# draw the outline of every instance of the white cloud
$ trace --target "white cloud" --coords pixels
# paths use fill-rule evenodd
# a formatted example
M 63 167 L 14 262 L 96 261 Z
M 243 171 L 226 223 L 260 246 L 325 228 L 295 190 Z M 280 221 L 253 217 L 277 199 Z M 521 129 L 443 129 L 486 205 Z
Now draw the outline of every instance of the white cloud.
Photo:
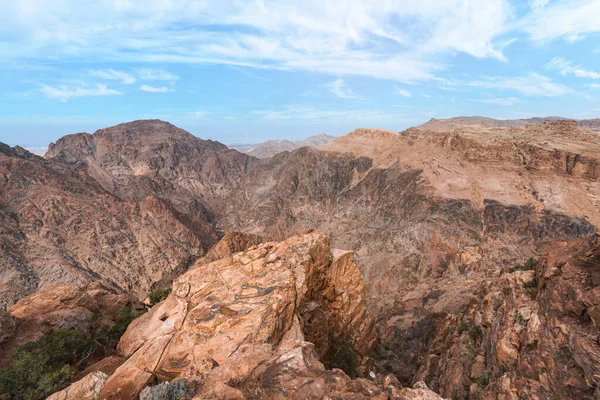
M 196 111 L 188 113 L 188 117 L 189 116 L 195 119 L 200 119 L 204 117 L 209 114 L 208 112 L 200 111 Z
M 132 73 L 117 71 L 113 69 L 100 70 L 90 71 L 93 76 L 108 80 L 118 80 L 125 84 L 132 84 L 139 80 L 146 81 L 166 81 L 173 83 L 180 78 L 179 77 L 167 71 L 161 69 L 143 68 L 139 68 Z
M 530 7 L 535 10 L 539 10 L 545 7 L 549 2 L 549 0 L 530 0 Z
M 512 77 L 494 77 L 468 83 L 469 86 L 478 87 L 489 89 L 493 89 L 515 91 L 527 96 L 537 96 L 552 97 L 564 95 L 572 91 L 571 89 L 561 84 L 555 83 L 548 78 L 535 73 L 532 73 L 526 76 Z
M 519 99 L 515 97 L 507 97 L 505 98 L 492 98 L 476 100 L 475 101 L 482 103 L 499 105 L 502 106 L 510 106 L 519 103 Z
M 317 109 L 311 106 L 295 105 L 291 106 L 286 106 L 280 109 L 256 110 L 251 113 L 260 117 L 265 120 L 307 120 L 320 121 L 324 120 L 345 121 L 351 120 L 354 121 L 371 121 L 376 120 L 398 118 L 398 115 L 392 114 L 377 110 L 329 110 Z
M 545 69 L 554 70 L 558 70 L 562 76 L 573 75 L 577 77 L 595 79 L 600 79 L 600 73 L 593 71 L 584 69 L 579 66 L 574 66 L 572 62 L 565 59 L 561 57 L 555 57 L 549 62 L 545 65 Z
M 105 70 L 92 71 L 92 75 L 103 79 L 110 80 L 118 80 L 125 84 L 131 84 L 135 83 L 137 79 L 133 76 L 127 73 L 119 71 L 116 71 L 112 69 L 108 69 Z
M 594 89 L 600 89 L 600 84 L 590 84 L 589 86 Z
M 140 80 L 153 81 L 175 81 L 179 79 L 179 77 L 171 73 L 164 70 L 159 69 L 145 68 L 137 69 L 136 72 Z
M 143 84 L 145 85 L 141 85 L 139 89 L 142 91 L 153 93 L 165 93 L 170 91 L 172 90 L 166 87 L 156 87 L 147 85 Z
M 330 0 L 259 0 L 255 1 L 187 0 L 156 1 L 138 0 L 79 2 L 64 0 L 4 0 L 0 12 L 0 33 L 7 33 L 11 40 L 0 47 L 0 59 L 34 58 L 89 61 L 108 60 L 115 62 L 177 62 L 233 65 L 280 69 L 299 69 L 338 75 L 359 75 L 408 82 L 430 79 L 444 68 L 441 55 L 459 52 L 479 58 L 505 59 L 498 38 L 506 32 L 506 22 L 512 14 L 509 0 L 394 0 L 373 1 L 369 0 Z M 172 81 L 165 75 L 161 80 L 154 74 L 148 74 L 157 80 Z
M 70 88 L 64 85 L 61 85 L 57 87 L 46 85 L 42 85 L 40 91 L 47 97 L 51 99 L 57 99 L 63 102 L 67 101 L 73 97 L 99 96 L 118 95 L 122 93 L 112 89 L 108 89 L 106 85 L 98 84 L 93 88 L 78 87 Z
M 395 88 L 395 90 L 394 92 L 399 95 L 406 97 L 411 97 L 411 93 L 408 91 L 403 89 Z
M 344 98 L 348 99 L 357 97 L 351 89 L 346 85 L 342 79 L 338 79 L 326 84 L 326 87 L 336 96 L 340 98 Z
M 538 41 L 544 41 L 556 39 L 562 37 L 570 41 L 578 40 L 584 37 L 586 33 L 600 32 L 600 1 L 596 0 L 563 0 L 547 5 L 542 9 L 532 13 L 520 21 L 520 29 L 528 33 L 531 39 Z

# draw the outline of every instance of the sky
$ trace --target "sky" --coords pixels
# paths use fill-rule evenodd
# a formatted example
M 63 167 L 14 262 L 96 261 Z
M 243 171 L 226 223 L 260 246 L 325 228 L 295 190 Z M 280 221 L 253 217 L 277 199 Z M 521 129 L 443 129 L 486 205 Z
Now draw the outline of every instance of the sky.
M 128 0 L 4 0 L 0 1 L 0 142 L 30 147 L 44 146 L 68 133 L 85 132 L 137 119 L 164 119 L 198 136 L 228 143 L 256 143 L 273 138 L 299 139 L 319 133 L 342 135 L 358 127 L 376 127 L 399 131 L 434 118 L 477 115 L 508 119 L 550 115 L 581 119 L 600 117 L 600 0 Z

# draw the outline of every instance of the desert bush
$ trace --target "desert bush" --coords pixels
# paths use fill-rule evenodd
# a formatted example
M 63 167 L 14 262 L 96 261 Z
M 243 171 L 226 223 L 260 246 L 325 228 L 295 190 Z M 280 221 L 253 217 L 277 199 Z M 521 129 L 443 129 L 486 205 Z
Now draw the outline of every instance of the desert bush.
M 533 258 L 529 258 L 524 264 L 517 264 L 516 266 L 509 269 L 509 273 L 512 273 L 516 271 L 523 271 L 534 270 L 538 263 L 538 260 L 537 260 Z
M 537 277 L 533 276 L 535 277 L 530 281 L 523 283 L 523 288 L 537 288 L 538 284 Z
M 84 334 L 74 330 L 59 330 L 40 337 L 37 341 L 28 343 L 20 347 L 17 351 L 10 366 L 4 367 L 0 372 L 0 397 L 16 400 L 32 400 L 43 399 L 49 395 L 63 388 L 73 377 L 78 370 L 79 364 L 87 358 L 95 348 L 95 343 L 87 340 Z
M 187 382 L 182 379 L 178 379 L 172 382 L 163 382 L 153 386 L 146 387 L 140 394 L 140 400 L 180 400 L 191 396 L 192 394 L 187 386 Z
M 160 288 L 150 293 L 149 298 L 149 307 L 152 307 L 167 298 L 169 294 L 170 294 L 172 289 L 170 288 Z
M 358 374 L 359 358 L 352 341 L 351 335 L 348 334 L 343 337 L 333 336 L 330 351 L 330 359 L 331 367 L 342 369 L 346 374 L 352 378 L 356 378 Z
M 126 307 L 121 311 L 120 315 L 112 326 L 104 326 L 96 336 L 96 340 L 103 345 L 109 347 L 115 347 L 131 322 L 138 316 L 133 311 L 131 307 Z

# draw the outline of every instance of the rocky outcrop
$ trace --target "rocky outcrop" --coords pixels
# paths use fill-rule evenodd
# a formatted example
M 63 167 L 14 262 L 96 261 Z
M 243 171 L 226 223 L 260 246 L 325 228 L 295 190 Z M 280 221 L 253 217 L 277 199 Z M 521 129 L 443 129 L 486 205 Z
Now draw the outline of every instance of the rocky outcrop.
M 48 397 L 47 400 L 96 400 L 107 379 L 107 375 L 101 372 L 94 372 L 87 375 L 80 380 L 72 384 L 68 387 Z
M 351 329 L 356 327 L 350 339 L 363 356 L 370 346 L 372 321 L 364 311 L 364 284 L 350 253 L 337 251 L 332 255 L 327 237 L 318 233 L 308 233 L 279 243 L 269 242 L 252 247 L 245 251 L 208 264 L 195 266 L 174 282 L 173 292 L 167 299 L 133 322 L 119 343 L 118 351 L 129 359 L 109 378 L 99 398 L 131 398 L 139 394 L 144 387 L 156 380 L 161 381 L 183 378 L 196 383 L 198 398 L 243 398 L 259 392 L 265 398 L 277 398 L 286 393 L 302 398 L 304 393 L 327 390 L 328 385 L 341 385 L 346 392 L 356 385 L 354 391 L 377 392 L 375 385 L 366 380 L 362 383 L 354 383 L 341 371 L 326 372 L 322 364 L 317 360 L 314 345 L 307 341 L 310 337 L 342 336 Z M 319 327 L 312 325 L 312 315 L 324 315 L 328 322 Z
M 472 117 L 456 117 L 445 119 L 437 119 L 433 118 L 426 123 L 417 127 L 417 129 L 433 131 L 452 131 L 459 127 L 472 125 L 489 128 L 490 127 L 498 128 L 521 127 L 528 125 L 539 125 L 548 122 L 568 120 L 567 119 L 558 117 L 537 117 L 525 119 L 506 120 L 502 120 L 478 116 Z M 590 119 L 588 120 L 580 120 L 571 122 L 581 127 L 592 131 L 596 131 L 600 130 L 600 119 Z
M 257 235 L 235 232 L 224 235 L 216 245 L 212 247 L 199 263 L 207 263 L 221 259 L 232 255 L 233 254 L 244 251 L 250 247 L 258 245 L 266 240 L 265 239 Z
M 0 359 L 3 363 L 7 363 L 15 349 L 26 343 L 34 341 L 43 335 L 62 329 L 72 329 L 83 333 L 88 337 L 92 337 L 105 326 L 112 326 L 126 307 L 140 307 L 137 303 L 133 302 L 129 295 L 120 292 L 100 282 L 93 282 L 84 286 L 64 285 L 47 286 L 33 294 L 22 299 L 8 309 L 8 313 L 0 314 L 0 330 L 5 341 L 0 349 Z
M 401 376 L 402 356 L 420 367 L 411 379 L 426 381 L 443 396 L 453 398 L 486 399 L 497 396 L 504 399 L 529 399 L 546 398 L 569 399 L 595 399 L 598 395 L 598 378 L 600 374 L 600 333 L 596 309 L 600 301 L 597 295 L 600 248 L 597 237 L 593 236 L 584 242 L 557 242 L 548 247 L 550 251 L 536 263 L 530 262 L 504 269 L 498 278 L 480 280 L 480 290 L 460 312 L 439 314 L 426 332 L 427 342 L 413 340 L 419 347 L 405 345 L 410 342 L 404 335 L 394 339 L 389 337 L 383 342 L 398 359 L 385 366 L 383 360 L 378 363 L 381 372 L 392 372 Z

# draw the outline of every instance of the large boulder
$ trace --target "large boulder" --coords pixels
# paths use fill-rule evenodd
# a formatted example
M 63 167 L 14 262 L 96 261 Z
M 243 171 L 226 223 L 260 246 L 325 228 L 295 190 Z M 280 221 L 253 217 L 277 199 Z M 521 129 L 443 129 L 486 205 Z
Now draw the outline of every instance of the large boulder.
M 68 387 L 48 397 L 47 400 L 96 400 L 101 390 L 107 379 L 107 375 L 98 371 L 89 374 L 80 380 L 72 384 Z
M 98 282 L 93 282 L 83 286 L 67 285 L 55 285 L 45 287 L 31 295 L 21 299 L 14 305 L 8 309 L 8 313 L 0 313 L 0 363 L 8 363 L 16 348 L 26 343 L 34 341 L 46 334 L 63 329 L 73 329 L 83 333 L 90 338 L 104 326 L 112 326 L 120 316 L 123 309 L 138 302 L 132 302 L 129 296 L 105 284 Z

